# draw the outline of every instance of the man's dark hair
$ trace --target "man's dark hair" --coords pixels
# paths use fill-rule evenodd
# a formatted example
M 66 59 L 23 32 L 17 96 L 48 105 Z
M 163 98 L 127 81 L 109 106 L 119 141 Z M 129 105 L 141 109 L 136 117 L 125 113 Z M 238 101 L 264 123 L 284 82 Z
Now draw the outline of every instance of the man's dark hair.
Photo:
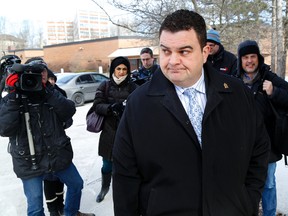
M 140 53 L 140 55 L 144 54 L 145 53 L 150 54 L 151 57 L 153 57 L 153 51 L 149 48 L 145 47 L 147 48 L 143 48 Z
M 205 21 L 201 15 L 193 11 L 191 11 L 182 9 L 176 11 L 171 14 L 168 15 L 164 20 L 161 25 L 159 33 L 159 37 L 160 37 L 162 32 L 164 31 L 168 31 L 173 33 L 185 30 L 189 30 L 193 29 L 195 31 L 201 47 L 203 48 L 206 44 L 206 25 Z

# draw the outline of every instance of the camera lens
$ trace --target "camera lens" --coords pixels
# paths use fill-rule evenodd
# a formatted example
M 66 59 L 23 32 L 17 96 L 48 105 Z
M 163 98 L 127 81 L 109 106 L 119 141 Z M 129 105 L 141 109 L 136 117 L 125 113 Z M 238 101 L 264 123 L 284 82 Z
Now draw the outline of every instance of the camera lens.
M 27 87 L 31 88 L 35 88 L 37 85 L 37 80 L 33 77 L 26 77 L 28 78 L 24 80 L 24 85 Z
M 22 91 L 38 91 L 42 90 L 42 76 L 41 74 L 29 73 L 25 73 L 21 75 L 20 83 Z

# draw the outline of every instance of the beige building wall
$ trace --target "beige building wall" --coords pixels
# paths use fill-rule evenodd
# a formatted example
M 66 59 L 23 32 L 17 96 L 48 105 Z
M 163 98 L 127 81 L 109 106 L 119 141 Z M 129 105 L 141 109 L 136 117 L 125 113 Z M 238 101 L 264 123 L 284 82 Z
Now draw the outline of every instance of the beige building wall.
M 23 49 L 19 50 L 14 50 L 6 54 L 12 55 L 16 55 L 21 58 L 21 63 L 23 64 L 30 58 L 34 57 L 38 56 L 36 57 L 42 57 L 43 59 L 44 55 L 43 49 Z
M 44 48 L 44 56 L 45 60 L 50 68 L 55 72 L 62 72 L 60 71 L 68 72 L 91 71 L 95 71 L 99 72 L 99 67 L 102 68 L 103 72 L 107 72 L 109 69 L 110 59 L 108 56 L 115 51 L 120 48 L 138 47 L 145 46 L 149 46 L 151 43 L 151 41 L 141 38 L 129 37 L 113 37 L 111 38 L 96 39 L 87 41 L 75 42 L 62 44 L 46 46 Z

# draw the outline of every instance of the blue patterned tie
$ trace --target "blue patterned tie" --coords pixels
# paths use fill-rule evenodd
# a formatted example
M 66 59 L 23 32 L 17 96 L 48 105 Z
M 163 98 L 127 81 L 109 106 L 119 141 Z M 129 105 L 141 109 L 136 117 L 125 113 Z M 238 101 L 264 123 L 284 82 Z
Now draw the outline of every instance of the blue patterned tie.
M 186 94 L 189 98 L 189 106 L 187 112 L 188 110 L 188 115 L 192 125 L 198 138 L 198 140 L 201 146 L 202 139 L 201 141 L 202 123 L 202 121 L 203 113 L 199 104 L 196 99 L 196 96 L 197 90 L 193 88 L 188 88 L 190 89 L 185 90 L 184 94 Z

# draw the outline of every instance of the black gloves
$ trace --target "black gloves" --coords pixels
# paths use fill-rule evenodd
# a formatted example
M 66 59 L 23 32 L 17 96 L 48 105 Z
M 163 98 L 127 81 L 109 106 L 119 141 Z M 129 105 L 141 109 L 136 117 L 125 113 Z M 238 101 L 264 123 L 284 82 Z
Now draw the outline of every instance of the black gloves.
M 53 87 L 49 81 L 48 80 L 45 84 L 43 83 L 42 82 L 42 87 L 41 94 L 47 99 L 51 97 L 53 93 Z
M 110 108 L 114 116 L 119 117 L 121 117 L 123 113 L 125 107 L 124 107 L 122 102 L 120 103 L 116 103 L 112 104 Z

